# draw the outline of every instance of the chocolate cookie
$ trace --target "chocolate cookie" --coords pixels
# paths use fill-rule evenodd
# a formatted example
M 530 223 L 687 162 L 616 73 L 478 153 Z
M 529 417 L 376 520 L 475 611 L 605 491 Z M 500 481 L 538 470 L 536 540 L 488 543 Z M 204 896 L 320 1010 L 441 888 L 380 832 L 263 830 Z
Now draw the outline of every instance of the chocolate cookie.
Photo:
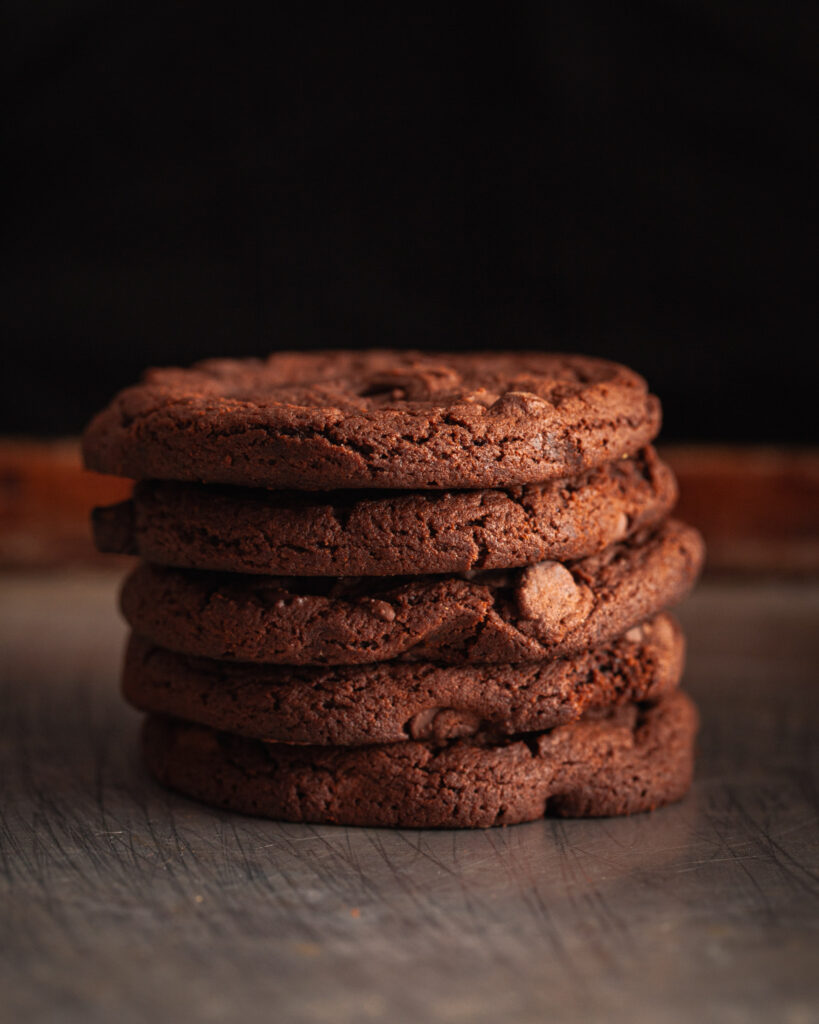
M 642 532 L 589 558 L 567 563 L 543 562 L 523 569 L 483 571 L 466 575 L 409 579 L 362 578 L 356 579 L 282 578 L 215 574 L 140 564 L 125 582 L 121 601 L 123 613 L 134 630 L 159 645 L 183 653 L 221 659 L 297 665 L 363 664 L 397 658 L 452 663 L 541 661 L 602 644 L 682 598 L 695 580 L 703 560 L 703 544 L 697 530 L 670 519 L 653 533 Z
M 231 572 L 327 576 L 390 575 L 461 572 L 481 568 L 509 568 L 549 559 L 564 561 L 590 555 L 667 515 L 676 500 L 677 488 L 671 471 L 650 447 L 637 456 L 616 461 L 577 477 L 507 490 L 428 492 L 389 496 L 334 494 L 332 499 L 264 491 L 159 481 L 142 482 L 135 489 L 133 501 L 94 510 L 95 543 L 101 551 L 137 554 L 157 564 Z
M 430 356 L 422 353 L 378 351 L 306 353 L 277 353 L 264 360 L 210 360 L 186 369 L 149 370 L 141 383 L 120 393 L 90 424 L 84 436 L 84 455 L 88 468 L 138 479 L 156 478 L 304 490 L 364 488 L 408 489 L 502 487 L 577 475 L 587 469 L 639 451 L 658 434 L 661 408 L 641 377 L 619 364 L 578 356 L 534 353 Z
M 545 732 L 499 742 L 476 738 L 439 745 L 414 741 L 367 747 L 304 747 L 261 742 L 164 717 L 149 717 L 144 732 L 144 750 L 148 767 L 160 782 L 185 794 L 224 808 L 287 821 L 376 826 L 443 828 L 480 827 L 518 823 L 549 815 L 590 817 L 628 814 L 652 809 L 681 798 L 691 785 L 697 716 L 693 703 L 678 691 L 651 708 L 630 704 L 599 718 L 589 718 Z
M 588 710 L 600 710 L 630 702 L 655 701 L 676 687 L 682 672 L 684 652 L 683 635 L 671 616 L 661 615 L 603 646 L 563 659 L 513 665 L 444 666 L 431 663 L 384 662 L 374 665 L 319 668 L 230 663 L 172 653 L 134 635 L 127 650 L 123 680 L 124 697 L 136 708 L 203 724 L 239 735 L 271 741 L 325 745 L 359 745 L 394 742 L 408 739 L 441 741 L 482 733 L 501 736 L 546 729 L 578 719 Z

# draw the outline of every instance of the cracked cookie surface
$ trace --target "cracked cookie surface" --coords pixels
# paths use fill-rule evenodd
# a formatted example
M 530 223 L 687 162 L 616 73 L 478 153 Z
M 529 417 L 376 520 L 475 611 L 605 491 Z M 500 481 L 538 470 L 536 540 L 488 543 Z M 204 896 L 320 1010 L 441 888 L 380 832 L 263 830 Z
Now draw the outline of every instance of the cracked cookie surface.
M 676 482 L 670 469 L 651 447 L 636 455 L 588 471 L 579 477 L 503 490 L 428 492 L 395 495 L 338 493 L 325 497 L 151 480 L 137 484 L 132 501 L 94 511 L 95 544 L 102 551 L 136 554 L 155 564 L 229 572 L 322 576 L 389 575 L 462 572 L 474 569 L 515 567 L 546 559 L 567 560 L 589 555 L 666 516 L 677 498 Z
M 547 729 L 576 720 L 589 710 L 602 710 L 630 702 L 655 701 L 678 686 L 684 662 L 684 640 L 678 625 L 665 613 L 633 629 L 611 643 L 562 659 L 512 665 L 445 666 L 432 663 L 384 662 L 375 665 L 316 668 L 225 662 L 176 654 L 134 635 L 129 643 L 123 676 L 123 693 L 135 708 L 199 723 L 234 734 L 270 741 L 325 745 L 359 745 L 396 742 L 410 738 L 438 742 L 478 734 L 501 736 Z
M 582 356 L 534 353 L 433 356 L 425 353 L 378 351 L 306 353 L 277 353 L 264 360 L 210 360 L 186 369 L 151 369 L 142 382 L 119 393 L 87 427 L 82 444 L 87 468 L 137 479 L 151 478 L 302 490 L 365 488 L 414 489 L 504 487 L 566 477 L 637 452 L 655 437 L 660 427 L 660 405 L 639 375 L 618 364 Z
M 468 738 L 441 745 L 414 741 L 363 747 L 305 747 L 247 739 L 169 718 L 149 716 L 142 739 L 147 766 L 160 782 L 187 795 L 224 808 L 286 821 L 374 826 L 452 828 L 512 824 L 551 815 L 578 817 L 621 815 L 650 810 L 683 797 L 691 784 L 697 713 L 691 700 L 677 691 L 651 707 L 632 704 L 547 731 L 496 742 Z
M 446 664 L 542 661 L 602 644 L 680 600 L 696 580 L 705 553 L 699 532 L 677 520 L 668 520 L 656 530 L 641 532 L 588 558 L 566 563 L 546 562 L 522 569 L 481 571 L 455 576 L 407 578 L 370 577 L 330 579 L 245 576 L 163 568 L 143 563 L 127 578 L 121 596 L 122 611 L 135 632 L 172 651 L 218 659 L 298 665 L 362 664 L 394 659 L 441 662 Z

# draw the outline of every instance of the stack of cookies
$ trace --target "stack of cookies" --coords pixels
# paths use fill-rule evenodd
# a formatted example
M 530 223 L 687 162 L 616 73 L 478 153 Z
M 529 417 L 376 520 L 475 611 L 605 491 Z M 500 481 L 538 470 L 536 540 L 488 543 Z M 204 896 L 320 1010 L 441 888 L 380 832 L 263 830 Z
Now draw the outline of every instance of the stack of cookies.
M 142 560 L 123 585 L 122 610 L 133 631 L 123 670 L 128 702 L 146 712 L 144 751 L 148 767 L 162 783 L 214 805 L 290 821 L 426 827 L 483 827 L 557 815 L 588 816 L 634 813 L 681 798 L 690 785 L 697 717 L 691 701 L 678 690 L 684 659 L 684 638 L 667 609 L 686 594 L 701 568 L 704 547 L 695 529 L 668 517 L 676 499 L 676 480 L 650 446 L 660 427 L 660 405 L 641 377 L 621 365 L 583 357 L 548 354 L 432 356 L 418 353 L 375 351 L 272 355 L 266 361 L 212 360 L 187 369 L 151 370 L 94 419 L 83 438 L 87 466 L 137 480 L 131 501 L 94 512 L 95 539 L 101 551 L 135 553 Z

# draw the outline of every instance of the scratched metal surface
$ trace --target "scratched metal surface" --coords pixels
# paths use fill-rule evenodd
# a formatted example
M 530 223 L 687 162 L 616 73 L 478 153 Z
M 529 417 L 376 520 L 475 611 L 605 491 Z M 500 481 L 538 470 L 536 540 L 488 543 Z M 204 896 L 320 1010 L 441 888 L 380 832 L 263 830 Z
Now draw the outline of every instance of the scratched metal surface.
M 694 792 L 681 806 L 627 820 L 544 822 L 485 832 L 397 832 L 274 824 L 212 811 L 160 791 L 142 773 L 135 750 L 137 716 L 119 703 L 116 677 L 123 630 L 115 614 L 113 577 L 77 575 L 0 578 L 2 861 L 0 1012 L 7 1021 L 398 1021 L 495 1022 L 508 1014 L 518 1021 L 782 1021 L 795 1023 L 819 1020 L 819 847 L 817 831 L 819 584 L 704 584 L 682 613 L 690 634 L 689 685 L 704 713 L 699 772 Z

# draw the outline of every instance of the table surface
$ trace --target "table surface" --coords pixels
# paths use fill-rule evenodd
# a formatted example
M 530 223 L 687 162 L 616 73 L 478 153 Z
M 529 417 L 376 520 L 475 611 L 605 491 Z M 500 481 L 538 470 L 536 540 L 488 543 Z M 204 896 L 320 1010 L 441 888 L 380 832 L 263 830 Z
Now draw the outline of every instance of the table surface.
M 124 630 L 115 611 L 116 578 L 107 573 L 0 576 L 1 699 L 0 848 L 2 883 L 0 1009 L 3 1021 L 356 1021 L 496 1022 L 508 1014 L 518 1021 L 780 1021 L 795 1024 L 819 1020 L 819 730 L 819 583 L 705 582 L 679 613 L 689 633 L 688 688 L 699 702 L 703 717 L 696 787 L 681 805 L 629 819 L 553 821 L 475 832 L 394 831 L 280 824 L 215 811 L 162 791 L 143 774 L 136 751 L 138 716 L 119 701 L 117 675 Z

